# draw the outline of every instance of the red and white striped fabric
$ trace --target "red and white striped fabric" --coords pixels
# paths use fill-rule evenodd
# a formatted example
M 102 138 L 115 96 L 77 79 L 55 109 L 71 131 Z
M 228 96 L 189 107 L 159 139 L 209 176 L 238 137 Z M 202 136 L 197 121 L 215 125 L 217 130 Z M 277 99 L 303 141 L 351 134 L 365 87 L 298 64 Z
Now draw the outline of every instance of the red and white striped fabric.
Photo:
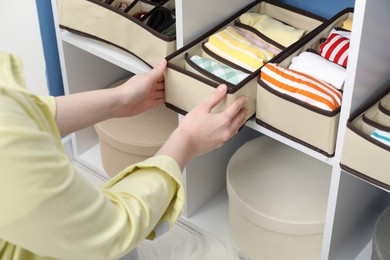
M 348 55 L 350 43 L 350 39 L 340 34 L 336 33 L 331 33 L 327 39 L 324 43 L 320 44 L 320 54 L 325 58 L 346 68 L 348 60 Z
M 340 107 L 342 98 L 341 92 L 325 82 L 303 73 L 293 70 L 281 67 L 279 64 L 272 63 L 268 63 L 262 67 L 260 76 L 262 81 L 272 88 L 282 93 L 286 94 L 311 105 L 328 111 L 332 111 Z

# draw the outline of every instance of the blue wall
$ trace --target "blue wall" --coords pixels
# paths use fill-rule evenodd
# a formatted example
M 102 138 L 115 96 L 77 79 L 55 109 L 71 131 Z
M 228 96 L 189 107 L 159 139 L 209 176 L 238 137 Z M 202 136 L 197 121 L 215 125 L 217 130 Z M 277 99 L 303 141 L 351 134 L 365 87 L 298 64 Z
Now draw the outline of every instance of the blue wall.
M 328 19 L 336 14 L 340 11 L 348 7 L 354 7 L 355 3 L 355 0 L 280 0 L 280 2 L 292 5 L 308 11 L 314 13 L 327 19 Z
M 58 51 L 53 17 L 52 12 L 52 6 L 50 0 L 36 0 L 36 3 L 40 28 L 41 37 L 43 48 L 44 55 L 46 66 L 46 77 L 47 83 L 49 90 L 49 94 L 55 96 L 64 95 L 63 83 L 62 78 Z

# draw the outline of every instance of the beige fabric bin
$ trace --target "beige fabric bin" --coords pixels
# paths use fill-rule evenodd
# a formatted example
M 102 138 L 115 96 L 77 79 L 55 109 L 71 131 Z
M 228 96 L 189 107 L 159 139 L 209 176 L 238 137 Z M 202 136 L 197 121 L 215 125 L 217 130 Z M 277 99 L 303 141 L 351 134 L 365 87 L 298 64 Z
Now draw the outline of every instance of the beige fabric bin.
M 111 5 L 99 0 L 57 0 L 58 14 L 59 24 L 61 28 L 108 43 L 129 52 L 142 60 L 151 67 L 155 66 L 165 57 L 176 50 L 176 35 L 167 36 L 153 29 L 147 25 L 147 20 L 143 21 L 134 18 L 133 15 L 142 11 L 146 11 L 151 15 L 156 9 L 156 5 L 151 1 L 134 0 L 128 11 L 123 11 L 118 9 Z M 164 1 L 164 6 L 170 9 L 174 9 L 174 0 Z
M 229 226 L 234 243 L 245 255 L 254 260 L 270 259 L 275 260 L 313 260 L 320 259 L 320 256 L 331 174 L 331 167 L 296 150 L 266 136 L 262 136 L 246 143 L 234 154 L 229 162 L 227 172 L 227 188 L 229 199 Z
M 340 165 L 342 169 L 357 176 L 390 190 L 390 146 L 380 142 L 371 136 L 375 129 L 381 130 L 390 133 L 390 114 L 386 120 L 382 112 L 386 109 L 390 111 L 389 107 L 390 95 L 388 87 L 384 92 L 356 112 L 348 119 L 347 124 Z
M 205 48 L 204 44 L 210 36 L 224 29 L 229 25 L 234 25 L 252 32 L 256 34 L 262 39 L 275 46 L 283 52 L 295 44 L 299 44 L 299 40 L 287 48 L 278 43 L 266 37 L 254 29 L 247 25 L 240 23 L 238 19 L 241 15 L 247 12 L 252 12 L 266 15 L 296 28 L 304 30 L 306 33 L 301 39 L 305 38 L 311 31 L 323 24 L 325 19 L 301 9 L 296 8 L 289 5 L 279 3 L 275 1 L 255 1 L 204 34 L 182 48 L 173 53 L 167 57 L 168 65 L 165 82 L 166 86 L 166 102 L 168 107 L 180 113 L 184 114 L 193 108 L 203 100 L 206 99 L 219 84 L 224 83 L 228 86 L 228 94 L 223 103 L 216 107 L 214 111 L 219 112 L 232 103 L 237 97 L 245 95 L 249 97 L 247 107 L 249 111 L 248 118 L 254 115 L 256 103 L 256 83 L 259 70 L 253 72 L 249 71 L 244 71 L 250 74 L 247 78 L 235 85 L 223 80 L 204 70 L 197 68 L 197 71 L 189 66 L 185 56 L 197 55 L 211 58 L 221 63 L 233 67 L 238 66 L 218 56 Z M 281 54 L 277 54 L 273 59 Z
M 128 166 L 146 159 L 153 156 L 167 140 L 169 136 L 178 126 L 178 114 L 162 105 L 151 109 L 145 112 L 132 117 L 124 118 L 117 118 L 111 119 L 95 124 L 95 129 L 99 137 L 101 157 L 104 170 L 112 177 Z M 117 86 L 127 80 L 123 79 L 109 87 Z
M 330 157 L 334 156 L 339 119 L 340 108 L 333 111 L 328 111 L 317 108 L 283 93 L 277 91 L 268 86 L 259 76 L 258 80 L 256 110 L 256 122 L 260 125 L 280 134 L 292 140 L 308 147 L 326 156 Z M 330 31 L 334 28 L 340 26 L 344 21 L 353 16 L 353 9 L 349 8 L 340 12 L 327 22 L 317 31 L 315 36 L 310 39 L 296 48 L 284 53 L 277 61 L 281 67 L 286 68 L 291 64 L 292 59 L 301 53 L 310 49 L 319 51 L 320 40 L 327 37 Z

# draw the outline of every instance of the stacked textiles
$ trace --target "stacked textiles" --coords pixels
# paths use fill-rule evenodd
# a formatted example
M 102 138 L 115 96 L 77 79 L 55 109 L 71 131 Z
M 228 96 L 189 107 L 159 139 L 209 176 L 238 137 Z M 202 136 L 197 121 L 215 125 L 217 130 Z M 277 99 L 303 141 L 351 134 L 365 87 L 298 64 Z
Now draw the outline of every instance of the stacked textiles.
M 375 129 L 373 133 L 372 132 L 371 137 L 388 146 L 390 146 L 390 132 L 383 131 L 378 129 Z
M 351 32 L 345 28 L 351 28 L 352 23 L 352 19 L 348 18 L 343 24 L 342 28 L 333 28 L 326 39 L 322 39 L 319 45 L 319 54 L 312 50 L 304 51 L 297 56 L 292 58 L 291 63 L 288 68 L 284 68 L 276 63 L 267 63 L 261 70 L 260 77 L 266 84 L 275 90 L 288 95 L 316 107 L 329 111 L 333 111 L 337 109 L 341 106 L 342 92 L 345 80 Z
M 277 91 L 286 94 L 311 105 L 328 111 L 333 111 L 340 107 L 342 96 L 341 92 L 336 89 L 326 82 L 304 73 L 294 70 L 282 67 L 278 64 L 272 63 L 268 63 L 261 69 L 261 78 L 268 86 Z
M 240 23 L 242 23 L 254 28 L 261 34 L 270 39 L 280 44 L 285 47 L 287 47 L 294 43 L 303 37 L 305 33 L 305 31 L 301 29 L 297 29 L 293 27 L 283 23 L 268 16 L 263 14 L 253 13 L 249 13 L 242 14 L 239 18 Z
M 203 46 L 207 53 L 212 53 L 215 58 L 194 56 L 189 58 L 198 66 L 221 79 L 233 84 L 238 84 L 247 76 L 252 72 L 256 71 L 287 47 L 300 39 L 305 34 L 305 30 L 296 29 L 264 14 L 252 13 L 247 12 L 241 15 L 235 23 L 237 25 L 229 25 L 218 32 L 210 36 Z M 226 79 L 229 78 L 223 71 L 227 71 L 228 73 L 239 74 L 239 77 L 233 77 L 233 81 Z M 228 64 L 235 64 L 235 69 Z
M 114 8 L 126 14 L 128 14 L 144 23 L 151 28 L 160 33 L 166 36 L 174 36 L 176 33 L 176 27 L 175 22 L 174 11 L 172 8 L 168 8 L 164 6 L 162 6 L 170 1 L 165 0 L 161 1 L 153 0 L 146 1 L 146 0 L 141 1 L 139 0 L 101 0 L 101 2 Z
M 222 30 L 210 36 L 207 41 L 203 46 L 205 53 L 212 53 L 213 58 L 209 55 L 202 55 L 204 56 L 194 55 L 189 58 L 195 65 L 213 75 L 224 81 L 235 85 L 238 84 L 252 73 L 257 70 L 267 62 L 281 52 L 281 49 L 263 40 L 256 34 L 248 30 L 232 25 L 228 25 Z
M 247 12 L 239 16 L 234 25 L 230 25 L 218 32 L 210 36 L 208 40 L 204 45 L 205 48 L 223 59 L 233 63 L 249 71 L 254 72 L 282 51 L 300 39 L 305 35 L 305 31 L 285 24 L 264 14 Z

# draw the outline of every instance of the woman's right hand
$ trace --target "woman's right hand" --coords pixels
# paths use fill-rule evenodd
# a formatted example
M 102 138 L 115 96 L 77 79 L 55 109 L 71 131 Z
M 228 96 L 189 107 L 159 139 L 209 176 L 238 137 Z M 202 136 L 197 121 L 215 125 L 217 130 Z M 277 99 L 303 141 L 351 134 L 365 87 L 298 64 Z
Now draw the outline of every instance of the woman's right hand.
M 211 110 L 221 102 L 225 96 L 227 91 L 226 85 L 220 85 L 208 98 L 193 109 L 183 118 L 179 125 L 156 155 L 167 155 L 176 160 L 183 170 L 189 159 L 211 151 L 220 147 L 238 131 L 246 121 L 248 110 L 244 107 L 248 99 L 247 97 L 241 97 L 236 100 L 223 111 L 219 113 L 211 113 Z

